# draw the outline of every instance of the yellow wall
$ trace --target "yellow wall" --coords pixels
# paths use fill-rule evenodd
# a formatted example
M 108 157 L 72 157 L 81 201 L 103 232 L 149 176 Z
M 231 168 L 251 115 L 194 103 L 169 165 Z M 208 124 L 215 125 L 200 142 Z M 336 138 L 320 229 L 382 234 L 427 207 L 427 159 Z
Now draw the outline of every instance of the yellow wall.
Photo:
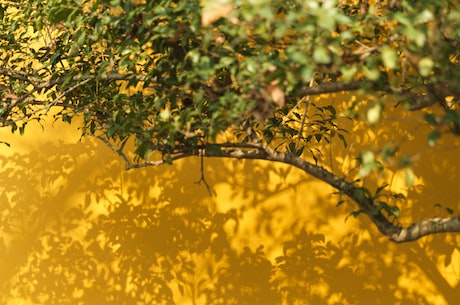
M 205 176 L 215 195 L 210 197 L 205 187 L 194 183 L 200 178 L 200 164 L 197 158 L 183 160 L 171 166 L 124 171 L 122 161 L 101 143 L 91 138 L 80 139 L 76 127 L 57 122 L 43 130 L 38 126 L 31 126 L 22 137 L 10 135 L 8 130 L 1 130 L 0 139 L 11 143 L 11 148 L 0 146 L 0 281 L 0 304 L 33 304 L 29 297 L 36 297 L 35 304 L 53 304 L 53 291 L 37 290 L 33 287 L 43 281 L 68 292 L 67 304 L 93 304 L 104 290 L 98 289 L 93 296 L 82 297 L 80 285 L 97 287 L 102 284 L 44 276 L 44 274 L 62 274 L 83 258 L 77 256 L 92 242 L 103 245 L 106 241 L 94 234 L 94 240 L 89 240 L 86 234 L 96 216 L 113 211 L 115 203 L 124 201 L 129 207 L 141 204 L 163 205 L 169 202 L 180 202 L 181 208 L 201 205 L 223 212 L 235 207 L 240 213 L 240 223 L 236 234 L 232 235 L 233 246 L 241 251 L 246 246 L 254 250 L 262 243 L 268 257 L 273 260 L 282 253 L 282 244 L 303 228 L 310 232 L 320 233 L 335 246 L 336 260 L 310 261 L 330 276 L 325 283 L 311 276 L 311 294 L 322 297 L 321 302 L 311 304 L 344 304 L 344 298 L 351 304 L 450 304 L 460 297 L 459 282 L 460 256 L 455 247 L 460 238 L 454 235 L 431 236 L 414 243 L 396 245 L 381 237 L 365 217 L 344 219 L 354 209 L 349 205 L 334 207 L 337 200 L 328 186 L 291 167 L 263 162 L 232 160 L 205 160 Z M 435 150 L 421 156 L 415 169 L 419 183 L 406 192 L 412 198 L 402 209 L 402 213 L 410 213 L 401 222 L 428 216 L 446 216 L 444 211 L 433 207 L 436 202 L 457 210 L 460 191 L 458 184 L 460 160 L 456 149 Z M 354 156 L 365 139 L 374 139 L 375 144 L 395 133 L 400 123 L 397 116 L 391 118 L 391 112 L 382 130 L 364 130 L 358 124 L 354 128 L 355 143 L 345 151 L 334 151 L 334 158 L 339 162 Z M 79 241 L 83 249 L 65 252 L 68 257 L 62 256 L 53 248 L 70 247 L 70 240 Z M 409 134 L 404 149 L 417 151 L 425 143 L 416 143 Z M 207 258 L 191 258 L 197 260 L 198 269 L 211 264 Z M 190 304 L 190 290 L 184 298 L 175 297 L 178 302 Z M 229 234 L 233 232 L 235 224 L 230 223 L 227 227 Z M 402 189 L 396 178 L 392 187 Z M 125 285 L 120 291 L 130 290 L 129 283 Z M 119 229 L 124 230 L 124 223 L 119 223 Z M 119 286 L 113 279 L 106 280 Z

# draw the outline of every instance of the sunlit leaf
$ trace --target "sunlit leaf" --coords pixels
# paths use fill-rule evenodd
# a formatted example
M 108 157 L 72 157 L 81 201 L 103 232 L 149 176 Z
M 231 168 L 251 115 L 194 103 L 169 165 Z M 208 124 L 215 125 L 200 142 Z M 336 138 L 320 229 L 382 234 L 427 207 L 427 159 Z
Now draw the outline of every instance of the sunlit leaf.
M 407 187 L 411 187 L 414 185 L 416 177 L 412 169 L 408 167 L 404 169 L 404 178 L 405 184 Z
M 434 64 L 433 60 L 431 58 L 427 57 L 421 59 L 418 65 L 419 73 L 423 76 L 429 76 L 432 71 Z
M 398 63 L 398 57 L 395 50 L 390 47 L 391 46 L 385 45 L 384 45 L 381 50 L 381 52 L 382 60 L 386 68 L 387 67 L 389 69 L 394 69 L 397 67 Z
M 323 46 L 319 45 L 315 47 L 313 54 L 313 58 L 316 63 L 321 64 L 328 64 L 331 62 L 331 58 L 329 54 L 329 51 Z
M 357 73 L 358 72 L 358 68 L 355 66 L 343 66 L 339 69 L 341 69 L 342 77 L 344 81 L 344 82 L 348 83 L 352 81 Z
M 369 108 L 366 114 L 366 118 L 369 124 L 373 125 L 379 121 L 381 117 L 383 109 L 383 105 L 380 103 L 373 103 Z
M 391 215 L 393 215 L 393 216 L 398 218 L 400 215 L 400 209 L 398 207 L 394 206 L 392 207 L 391 208 Z
M 367 79 L 368 78 L 370 80 L 375 81 L 379 79 L 381 74 L 380 70 L 377 68 L 369 68 L 366 66 L 363 67 L 363 72 Z

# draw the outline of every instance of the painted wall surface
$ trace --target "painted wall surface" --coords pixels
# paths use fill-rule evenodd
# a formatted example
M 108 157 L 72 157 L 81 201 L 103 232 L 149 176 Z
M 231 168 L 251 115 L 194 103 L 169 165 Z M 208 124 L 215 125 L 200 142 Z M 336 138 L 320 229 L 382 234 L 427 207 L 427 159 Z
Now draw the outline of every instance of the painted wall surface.
M 282 253 L 283 243 L 306 228 L 306 242 L 323 234 L 335 252 L 328 260 L 305 257 L 306 269 L 293 272 L 291 281 L 304 281 L 305 304 L 451 304 L 460 298 L 460 257 L 457 248 L 460 237 L 451 234 L 428 237 L 413 243 L 396 245 L 382 237 L 365 217 L 344 219 L 354 209 L 349 203 L 336 208 L 337 200 L 330 187 L 291 167 L 256 161 L 206 159 L 204 175 L 214 194 L 210 197 L 204 185 L 195 183 L 200 179 L 200 159 L 194 158 L 180 161 L 171 166 L 125 171 L 121 160 L 103 144 L 91 138 L 80 139 L 77 127 L 55 122 L 43 130 L 38 126 L 31 126 L 23 137 L 10 135 L 8 130 L 0 130 L 0 139 L 10 143 L 12 147 L 0 146 L 0 304 L 108 304 L 111 298 L 133 304 L 155 304 L 147 292 L 139 290 L 140 284 L 133 279 L 144 279 L 148 284 L 155 271 L 142 269 L 146 253 L 170 253 L 175 246 L 161 241 L 171 228 L 183 225 L 174 218 L 166 219 L 165 230 L 139 237 L 143 227 L 143 213 L 161 213 L 165 207 L 172 206 L 185 218 L 201 217 L 199 206 L 215 212 L 225 212 L 235 208 L 240 218 L 239 226 L 230 221 L 226 226 L 233 248 L 241 252 L 247 247 L 254 251 L 261 244 L 268 258 L 273 260 Z M 421 155 L 414 170 L 418 178 L 416 186 L 406 191 L 396 174 L 391 187 L 406 192 L 413 199 L 402 205 L 402 214 L 409 212 L 408 217 L 398 220 L 403 223 L 427 216 L 445 215 L 445 210 L 434 206 L 437 202 L 458 211 L 460 194 L 458 185 L 460 160 L 455 140 L 444 139 L 453 143 L 449 149 L 435 150 Z M 347 150 L 339 149 L 338 143 L 332 143 L 334 166 L 346 172 L 353 164 L 352 159 L 365 141 L 372 140 L 377 146 L 396 133 L 402 134 L 403 149 L 415 153 L 425 144 L 413 137 L 414 132 L 424 132 L 416 120 L 413 128 L 400 129 L 398 116 L 391 118 L 391 112 L 379 130 L 353 126 L 353 139 Z M 105 247 L 108 241 L 101 232 L 104 228 L 121 241 L 127 260 L 105 256 Z M 190 280 L 196 288 L 200 278 L 208 278 L 206 268 L 218 264 L 205 256 L 187 258 L 196 264 L 196 278 Z M 179 304 L 204 304 L 198 295 L 192 303 L 193 291 L 186 289 L 183 297 L 177 292 L 173 298 Z M 141 276 L 122 274 L 123 264 L 132 264 L 131 272 L 146 273 Z M 100 215 L 109 215 L 104 226 L 93 226 Z M 185 262 L 181 252 L 177 251 L 178 262 Z M 119 246 L 115 243 L 108 247 L 116 252 Z

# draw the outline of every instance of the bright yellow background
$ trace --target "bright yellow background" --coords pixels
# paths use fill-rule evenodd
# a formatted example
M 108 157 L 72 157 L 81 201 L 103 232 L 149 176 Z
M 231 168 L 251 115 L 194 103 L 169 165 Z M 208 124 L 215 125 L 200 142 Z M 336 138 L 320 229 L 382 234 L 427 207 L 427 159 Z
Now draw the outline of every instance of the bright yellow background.
M 334 274 L 336 283 L 328 283 L 342 289 L 329 294 L 327 282 L 322 293 L 324 304 L 340 303 L 343 296 L 356 295 L 356 304 L 424 304 L 423 300 L 432 304 L 454 304 L 460 297 L 459 281 L 460 261 L 459 251 L 454 248 L 460 241 L 458 236 L 447 234 L 431 236 L 410 244 L 393 244 L 380 235 L 366 217 L 344 219 L 354 209 L 349 203 L 335 208 L 337 200 L 329 186 L 292 167 L 260 161 L 205 159 L 205 176 L 214 193 L 213 197 L 209 196 L 205 187 L 195 183 L 200 177 L 200 159 L 194 158 L 180 161 L 171 166 L 125 171 L 122 161 L 103 144 L 91 138 L 80 139 L 78 128 L 58 122 L 48 122 L 44 132 L 38 125 L 29 125 L 24 136 L 11 135 L 8 130 L 1 130 L 0 139 L 11 143 L 11 148 L 0 146 L 0 215 L 11 222 L 0 225 L 0 304 L 32 304 L 29 299 L 35 292 L 25 289 L 29 283 L 19 281 L 17 275 L 23 273 L 41 273 L 40 268 L 65 268 L 57 265 L 44 265 L 37 269 L 29 263 L 40 254 L 34 249 L 43 242 L 46 231 L 54 230 L 85 243 L 83 236 L 88 228 L 88 222 L 99 214 L 107 213 L 113 203 L 123 198 L 133 205 L 140 204 L 149 198 L 157 202 L 174 201 L 195 205 L 204 204 L 220 212 L 234 207 L 242 211 L 238 232 L 232 238 L 232 244 L 239 249 L 247 246 L 253 250 L 263 243 L 268 258 L 273 259 L 281 254 L 283 244 L 303 227 L 309 232 L 320 233 L 337 246 L 342 258 L 336 266 L 321 266 Z M 444 210 L 432 206 L 437 203 L 457 210 L 460 196 L 458 147 L 453 137 L 443 140 L 446 148 L 424 151 L 416 164 L 417 185 L 409 190 L 405 189 L 398 174 L 393 177 L 391 188 L 407 193 L 411 199 L 401 206 L 403 216 L 400 221 L 406 223 L 425 217 L 448 216 Z M 412 153 L 425 149 L 425 133 L 429 131 L 422 121 L 420 113 L 414 114 L 404 120 L 404 127 L 398 114 L 391 110 L 379 128 L 369 128 L 362 124 L 348 125 L 353 130 L 349 148 L 341 150 L 338 139 L 332 146 L 335 169 L 341 168 L 345 173 L 353 164 L 353 158 L 366 142 L 380 145 L 396 135 L 403 140 L 402 150 Z M 72 226 L 65 223 L 62 216 L 73 207 L 88 207 L 93 213 L 80 222 L 77 216 Z M 183 298 L 176 296 L 177 303 L 190 304 L 189 295 Z M 78 296 L 78 282 L 74 287 L 61 287 Z M 50 296 L 42 295 L 43 304 L 48 304 Z M 69 304 L 74 304 L 69 294 Z M 348 264 L 352 269 L 343 269 Z M 233 232 L 230 223 L 228 231 Z

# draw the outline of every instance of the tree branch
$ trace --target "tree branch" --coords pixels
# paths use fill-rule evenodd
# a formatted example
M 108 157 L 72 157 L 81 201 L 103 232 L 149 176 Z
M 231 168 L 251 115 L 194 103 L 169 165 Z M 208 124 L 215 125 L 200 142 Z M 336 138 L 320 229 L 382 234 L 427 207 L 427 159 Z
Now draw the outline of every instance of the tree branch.
M 316 95 L 331 93 L 335 93 L 345 91 L 354 91 L 359 89 L 364 86 L 364 81 L 354 81 L 349 83 L 323 83 L 314 87 L 310 86 L 306 86 L 299 91 L 299 95 L 303 96 Z
M 323 168 L 298 157 L 291 153 L 278 152 L 266 147 L 260 147 L 256 150 L 247 151 L 241 150 L 237 154 L 234 149 L 231 151 L 224 151 L 219 155 L 214 155 L 208 152 L 207 156 L 218 157 L 235 157 L 243 159 L 255 159 L 279 162 L 294 166 L 319 179 L 347 195 L 351 199 L 356 203 L 359 207 L 370 219 L 376 226 L 380 232 L 386 236 L 393 242 L 408 242 L 416 240 L 424 236 L 437 233 L 456 232 L 460 232 L 460 216 L 449 218 L 434 218 L 421 221 L 413 224 L 406 228 L 394 225 L 379 211 L 377 211 L 372 199 L 364 197 L 353 184 L 335 175 Z
M 409 101 L 408 110 L 412 111 L 419 110 L 433 106 L 435 103 L 439 102 L 443 104 L 446 102 L 441 99 L 441 100 L 434 95 L 430 93 L 426 94 L 422 93 L 416 93 L 408 91 L 398 91 L 390 88 L 386 88 L 381 90 L 394 96 L 399 100 L 405 100 Z M 337 93 L 337 92 L 354 91 L 364 88 L 366 83 L 363 81 L 356 81 L 348 83 L 324 83 L 314 87 L 304 87 L 298 94 L 306 96 L 315 95 Z
M 279 152 L 260 144 L 242 143 L 223 143 L 221 144 L 213 144 L 214 150 L 206 149 L 206 145 L 196 149 L 184 148 L 182 152 L 179 152 L 170 159 L 175 160 L 186 158 L 191 156 L 229 158 L 272 161 L 287 164 L 295 167 L 313 176 L 335 188 L 353 200 L 358 206 L 370 219 L 376 226 L 379 231 L 390 240 L 397 243 L 413 241 L 430 234 L 452 232 L 460 232 L 460 216 L 449 218 L 434 218 L 421 221 L 413 224 L 405 228 L 395 225 L 386 218 L 381 212 L 377 210 L 372 199 L 364 196 L 358 187 L 342 178 L 335 175 L 322 167 L 309 162 L 289 152 Z M 165 160 L 149 161 L 133 165 L 122 151 L 107 140 L 102 137 L 96 136 L 120 156 L 125 162 L 125 168 L 128 169 L 152 166 L 158 166 L 167 163 Z
M 389 236 L 390 240 L 397 242 L 407 242 L 416 240 L 422 237 L 427 235 L 439 233 L 456 232 L 460 232 L 460 214 L 459 216 L 448 218 L 433 218 L 421 221 L 413 224 L 406 228 L 402 228 L 397 232 L 393 235 Z

